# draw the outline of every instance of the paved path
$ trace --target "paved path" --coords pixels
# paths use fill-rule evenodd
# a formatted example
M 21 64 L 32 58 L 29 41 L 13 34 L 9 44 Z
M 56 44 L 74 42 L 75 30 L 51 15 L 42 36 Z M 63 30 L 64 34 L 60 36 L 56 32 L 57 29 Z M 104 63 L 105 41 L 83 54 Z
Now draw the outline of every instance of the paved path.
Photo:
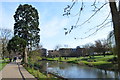
M 2 76 L 2 78 L 7 78 L 10 79 L 10 78 L 16 78 L 16 79 L 26 80 L 26 78 L 29 78 L 30 79 L 33 80 L 33 79 L 36 80 L 33 75 L 31 75 L 21 64 L 18 68 L 18 66 L 17 63 L 14 62 L 12 62 L 8 64 L 5 66 L 2 71 L 0 71 L 0 76 Z M 28 80 L 28 79 L 27 79 Z

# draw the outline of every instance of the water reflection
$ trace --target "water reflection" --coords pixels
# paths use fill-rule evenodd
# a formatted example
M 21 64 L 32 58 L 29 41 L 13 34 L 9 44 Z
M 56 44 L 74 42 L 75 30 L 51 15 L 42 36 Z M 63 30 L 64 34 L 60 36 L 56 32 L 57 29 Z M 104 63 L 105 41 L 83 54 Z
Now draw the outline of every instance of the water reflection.
M 63 62 L 49 61 L 50 62 L 45 61 L 41 61 L 40 63 L 39 61 L 39 65 L 40 65 L 42 70 L 50 72 L 55 73 L 66 78 L 119 78 L 120 80 L 120 74 L 119 74 L 116 72 L 112 71 L 108 71 L 95 68 L 88 67 L 82 66 L 80 66 L 76 64 L 72 64 Z

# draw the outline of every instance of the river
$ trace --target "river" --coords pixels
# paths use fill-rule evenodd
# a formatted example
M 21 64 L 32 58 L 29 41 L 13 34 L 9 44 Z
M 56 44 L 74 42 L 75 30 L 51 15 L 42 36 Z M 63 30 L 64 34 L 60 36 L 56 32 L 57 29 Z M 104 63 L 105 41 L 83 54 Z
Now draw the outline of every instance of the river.
M 65 78 L 116 78 L 120 79 L 120 74 L 118 72 L 112 71 L 108 71 L 95 68 L 91 67 L 81 66 L 77 64 L 67 63 L 63 62 L 51 61 L 40 61 L 39 63 L 40 69 L 41 67 L 41 70 L 53 73 L 61 76 Z

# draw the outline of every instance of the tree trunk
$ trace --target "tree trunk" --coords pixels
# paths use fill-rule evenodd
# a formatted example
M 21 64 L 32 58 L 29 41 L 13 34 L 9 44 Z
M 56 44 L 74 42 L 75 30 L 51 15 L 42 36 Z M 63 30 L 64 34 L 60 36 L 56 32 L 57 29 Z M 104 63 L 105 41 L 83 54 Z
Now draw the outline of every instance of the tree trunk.
M 28 63 L 27 56 L 27 50 L 26 47 L 23 53 L 23 61 L 24 63 Z
M 5 49 L 4 40 L 2 38 L 2 56 L 1 54 L 3 61 L 5 57 L 5 55 L 4 57 L 5 53 Z
M 105 52 L 103 52 L 104 58 L 105 56 Z
M 117 8 L 115 0 L 109 0 L 109 3 L 111 11 L 112 18 L 114 31 L 115 38 L 116 48 L 117 52 L 116 50 L 118 57 L 118 68 L 120 73 L 120 15 L 119 17 L 120 13 Z

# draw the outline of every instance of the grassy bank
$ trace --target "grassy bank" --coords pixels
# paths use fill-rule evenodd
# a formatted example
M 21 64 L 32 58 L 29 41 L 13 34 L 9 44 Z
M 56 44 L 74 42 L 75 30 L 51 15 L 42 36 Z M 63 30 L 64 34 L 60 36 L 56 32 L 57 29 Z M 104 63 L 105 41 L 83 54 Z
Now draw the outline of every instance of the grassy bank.
M 62 61 L 76 61 L 83 60 L 84 61 L 89 59 L 90 60 L 103 61 L 110 59 L 111 59 L 115 56 L 113 55 L 106 55 L 105 57 L 103 56 L 96 56 L 89 58 L 91 57 L 65 57 L 67 58 L 63 57 L 59 58 L 60 57 L 51 58 L 47 58 L 47 60 L 51 60 Z
M 85 65 L 91 67 L 96 67 L 102 69 L 113 70 L 117 70 L 117 64 L 115 64 L 115 62 L 113 60 L 115 56 L 113 55 L 106 55 L 105 58 L 102 54 L 102 56 L 96 56 L 89 58 L 91 57 L 77 57 L 79 58 L 75 57 L 70 57 L 66 58 L 64 57 L 58 58 L 60 57 L 52 58 L 47 58 L 47 60 L 51 60 L 62 61 L 70 63 L 73 63 L 81 65 Z
M 35 77 L 40 79 L 41 78 L 46 78 L 48 77 L 37 70 L 34 69 L 29 67 L 25 67 L 26 70 Z
M 8 61 L 0 60 L 0 71 L 10 62 Z
M 33 68 L 28 67 L 24 66 L 27 71 L 31 74 L 38 80 L 61 80 L 63 79 L 55 78 L 56 77 L 50 74 L 45 75 L 38 70 L 36 70 Z

